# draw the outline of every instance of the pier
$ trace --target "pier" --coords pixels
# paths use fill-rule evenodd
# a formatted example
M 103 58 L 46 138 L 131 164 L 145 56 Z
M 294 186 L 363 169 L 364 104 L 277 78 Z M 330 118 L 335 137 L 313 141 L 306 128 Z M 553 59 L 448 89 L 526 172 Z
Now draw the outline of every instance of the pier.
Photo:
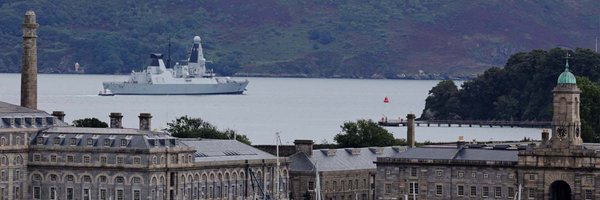
M 550 128 L 552 124 L 551 121 L 488 121 L 466 120 L 420 120 L 415 122 L 416 126 L 421 126 L 432 127 L 430 126 L 439 127 L 501 127 L 499 128 L 507 127 L 514 128 L 512 127 L 533 128 Z M 406 126 L 408 121 L 404 120 L 390 119 L 388 120 L 381 120 L 377 122 L 381 126 Z

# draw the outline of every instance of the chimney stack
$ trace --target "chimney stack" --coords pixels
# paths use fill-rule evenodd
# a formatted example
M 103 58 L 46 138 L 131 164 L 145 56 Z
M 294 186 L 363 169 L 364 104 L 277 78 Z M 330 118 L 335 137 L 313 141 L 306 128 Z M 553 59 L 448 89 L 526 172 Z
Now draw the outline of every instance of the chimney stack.
M 306 155 L 311 156 L 312 156 L 313 145 L 313 141 L 311 140 L 296 140 L 294 141 L 296 152 L 304 152 Z
M 59 120 L 64 122 L 65 113 L 62 111 L 53 111 L 51 115 L 55 117 Z
M 407 146 L 410 148 L 414 148 L 415 146 L 415 120 L 416 116 L 413 114 L 408 114 L 407 117 Z
M 122 120 L 123 116 L 122 114 L 117 112 L 113 112 L 112 114 L 111 112 L 109 116 L 110 120 L 110 128 L 123 128 L 122 125 Z
M 25 14 L 25 18 L 22 26 L 23 36 L 22 66 L 21 67 L 21 106 L 26 107 L 32 109 L 37 109 L 37 50 L 36 39 L 37 37 L 36 32 L 38 25 L 36 22 L 36 14 L 32 11 L 27 11 Z
M 139 129 L 142 130 L 148 130 L 148 132 L 151 128 L 151 119 L 152 117 L 150 113 L 140 113 L 139 118 Z

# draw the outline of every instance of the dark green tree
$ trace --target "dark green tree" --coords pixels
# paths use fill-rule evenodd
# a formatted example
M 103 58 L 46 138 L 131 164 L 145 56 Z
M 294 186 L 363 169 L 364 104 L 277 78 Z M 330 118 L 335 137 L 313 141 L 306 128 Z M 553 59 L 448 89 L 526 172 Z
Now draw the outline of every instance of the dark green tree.
M 426 105 L 421 118 L 426 119 L 444 119 L 455 118 L 457 117 L 458 101 L 457 97 L 458 93 L 457 87 L 452 80 L 445 80 L 440 82 L 429 91 L 429 95 L 426 99 Z
M 75 120 L 72 122 L 73 126 L 78 127 L 88 127 L 103 128 L 107 128 L 108 126 L 108 124 L 96 118 L 86 118 L 82 119 L 79 119 Z
M 173 135 L 171 136 L 182 138 L 195 138 L 218 139 L 231 139 L 235 137 L 238 141 L 248 144 L 252 143 L 246 135 L 240 134 L 233 130 L 229 129 L 222 131 L 218 130 L 217 127 L 207 122 L 200 118 L 193 118 L 186 115 L 178 118 L 167 124 L 168 128 L 165 130 Z
M 580 106 L 580 116 L 582 123 L 582 139 L 586 142 L 600 142 L 600 85 L 594 83 L 588 79 L 584 77 L 577 77 L 577 84 L 582 92 L 580 97 L 581 101 Z
M 402 140 L 396 140 L 393 135 L 385 129 L 381 127 L 376 123 L 370 120 L 361 119 L 355 122 L 346 122 L 341 126 L 342 132 L 338 134 L 334 137 L 334 141 L 338 144 L 339 148 L 353 147 L 354 148 L 364 147 L 379 146 L 387 146 L 398 145 L 396 144 Z

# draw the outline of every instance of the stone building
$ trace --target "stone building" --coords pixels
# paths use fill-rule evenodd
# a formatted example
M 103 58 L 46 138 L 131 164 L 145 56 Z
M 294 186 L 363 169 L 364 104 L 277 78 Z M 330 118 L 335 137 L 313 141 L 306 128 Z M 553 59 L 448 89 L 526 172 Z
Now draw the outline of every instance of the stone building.
M 405 150 L 407 147 L 380 147 L 358 148 L 324 149 L 313 150 L 313 140 L 296 140 L 295 143 L 297 152 L 289 157 L 290 163 L 289 170 L 291 185 L 291 197 L 295 199 L 315 199 L 315 189 L 318 183 L 316 180 L 316 171 L 318 171 L 320 179 L 321 198 L 328 200 L 352 200 L 356 199 L 365 200 L 372 200 L 374 195 L 375 184 L 376 167 L 374 163 L 377 157 L 386 156 L 393 156 Z
M 286 160 L 282 159 L 281 167 L 277 168 L 276 157 L 234 140 L 179 139 L 162 132 L 152 132 L 149 127 L 151 115 L 140 114 L 141 129 L 115 128 L 121 127 L 120 118 L 111 120 L 113 128 L 84 128 L 68 126 L 57 118 L 44 112 L 0 102 L 0 181 L 0 200 L 33 199 L 56 200 L 97 200 L 198 199 L 253 199 L 276 195 L 275 191 L 280 191 L 277 199 L 287 199 L 288 172 Z M 121 116 L 119 113 L 110 116 Z
M 600 156 L 597 144 L 583 144 L 580 133 L 581 123 L 579 113 L 580 99 L 575 77 L 570 71 L 567 60 L 566 69 L 558 78 L 557 85 L 554 89 L 552 135 L 548 139 L 548 132 L 543 132 L 541 143 L 521 149 L 503 147 L 492 149 L 482 149 L 476 145 L 457 145 L 457 148 L 413 148 L 394 156 L 377 158 L 376 199 L 512 199 L 520 196 L 520 199 L 543 199 L 560 200 L 581 199 L 589 200 L 600 198 Z

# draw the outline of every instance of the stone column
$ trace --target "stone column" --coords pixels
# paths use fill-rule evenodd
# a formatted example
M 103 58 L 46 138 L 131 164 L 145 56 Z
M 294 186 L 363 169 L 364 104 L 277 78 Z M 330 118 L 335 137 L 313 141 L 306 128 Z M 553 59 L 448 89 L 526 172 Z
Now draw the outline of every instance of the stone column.
M 413 114 L 408 114 L 407 117 L 407 145 L 410 149 L 411 148 L 415 147 L 415 120 L 416 116 Z
M 113 112 L 112 114 L 111 112 L 109 116 L 110 120 L 110 128 L 123 128 L 122 125 L 122 120 L 123 116 L 122 114 L 117 112 Z
M 27 11 L 25 14 L 25 18 L 22 26 L 23 34 L 23 45 L 21 75 L 21 106 L 33 109 L 37 109 L 37 50 L 36 39 L 37 37 L 36 32 L 38 25 L 36 22 L 36 14 L 32 11 Z
M 142 130 L 148 130 L 148 132 L 151 128 L 151 119 L 152 117 L 150 113 L 140 113 L 139 118 L 139 129 Z
M 543 129 L 542 134 L 542 145 L 547 145 L 549 140 L 549 134 L 548 129 Z

